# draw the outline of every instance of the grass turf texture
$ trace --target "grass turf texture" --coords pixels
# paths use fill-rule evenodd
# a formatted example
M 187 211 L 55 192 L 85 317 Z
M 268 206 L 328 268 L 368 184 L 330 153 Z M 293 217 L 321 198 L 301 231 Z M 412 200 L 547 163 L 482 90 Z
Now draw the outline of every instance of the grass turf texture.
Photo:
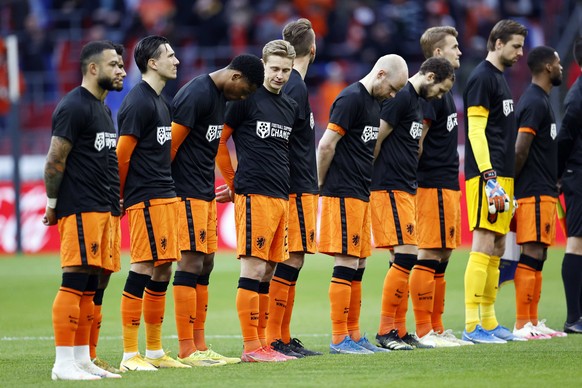
M 396 384 L 403 386 L 458 387 L 488 387 L 496 385 L 507 387 L 553 386 L 579 387 L 582 381 L 582 335 L 570 335 L 565 338 L 500 345 L 479 345 L 459 348 L 404 351 L 361 356 L 329 354 L 330 331 L 329 306 L 327 294 L 333 263 L 331 258 L 321 255 L 309 256 L 299 278 L 291 332 L 303 341 L 306 347 L 323 352 L 324 356 L 314 357 L 283 363 L 229 365 L 218 368 L 201 368 L 125 373 L 121 380 L 106 380 L 88 383 L 93 385 L 154 387 L 177 386 L 218 387 L 250 387 L 264 384 L 271 387 L 323 387 L 372 387 Z M 58 258 L 54 256 L 0 257 L 0 386 L 75 386 L 78 382 L 51 382 L 50 373 L 54 359 L 54 349 L 52 337 L 51 306 L 61 280 Z M 210 283 L 210 300 L 206 329 L 207 341 L 217 351 L 226 355 L 240 356 L 242 343 L 235 305 L 235 297 L 239 266 L 232 253 L 224 252 L 217 255 Z M 97 354 L 117 366 L 122 354 L 120 315 L 120 298 L 128 268 L 128 258 L 124 257 L 122 272 L 114 275 L 105 294 L 103 309 L 104 317 Z M 369 260 L 364 276 L 361 327 L 373 343 L 378 326 L 382 285 L 387 268 L 387 253 L 377 250 Z M 565 303 L 560 271 L 563 249 L 550 249 L 549 258 L 544 268 L 544 285 L 540 309 L 540 318 L 546 318 L 549 327 L 561 328 L 565 318 Z M 468 251 L 459 250 L 454 253 L 446 273 L 447 287 L 445 326 L 460 336 L 464 322 L 463 277 Z M 514 285 L 510 283 L 501 288 L 496 305 L 497 315 L 501 323 L 512 329 L 514 321 Z M 173 299 L 170 285 L 168 292 L 163 344 L 175 358 L 178 348 L 173 312 Z M 414 332 L 412 307 L 409 307 L 408 329 Z M 145 343 L 142 324 L 140 336 L 140 349 L 143 355 Z

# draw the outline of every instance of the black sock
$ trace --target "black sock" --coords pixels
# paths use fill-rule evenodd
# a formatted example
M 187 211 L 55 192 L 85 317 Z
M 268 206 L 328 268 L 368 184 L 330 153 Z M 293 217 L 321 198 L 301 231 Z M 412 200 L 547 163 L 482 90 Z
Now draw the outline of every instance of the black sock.
M 566 298 L 567 312 L 567 322 L 570 323 L 576 322 L 581 316 L 582 273 L 582 256 L 568 253 L 564 257 L 562 265 L 562 276 Z

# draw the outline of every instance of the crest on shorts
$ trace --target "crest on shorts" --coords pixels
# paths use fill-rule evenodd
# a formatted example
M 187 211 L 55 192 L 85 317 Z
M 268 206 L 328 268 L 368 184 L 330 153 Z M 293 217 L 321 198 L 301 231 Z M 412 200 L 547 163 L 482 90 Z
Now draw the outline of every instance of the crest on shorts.
M 455 234 L 455 227 L 451 226 L 449 229 L 449 236 L 451 239 L 454 238 Z
M 205 229 L 201 229 L 199 232 L 199 238 L 202 243 L 204 243 L 206 240 L 206 231 Z
M 359 234 L 354 234 L 352 237 L 352 243 L 354 246 L 358 246 L 360 242 L 360 238 Z
M 545 223 L 545 233 L 548 234 L 550 233 L 551 227 L 549 223 Z
M 412 223 L 408 223 L 406 226 L 406 232 L 410 235 L 412 236 L 414 233 L 414 225 Z
M 265 246 L 266 240 L 263 236 L 260 236 L 256 238 L 256 244 L 257 248 L 261 249 Z
M 309 235 L 309 239 L 311 243 L 313 243 L 315 239 L 315 232 L 312 228 L 312 230 L 310 230 Z
M 505 116 L 509 116 L 509 114 L 513 112 L 514 109 L 513 104 L 513 100 L 511 99 L 506 99 L 508 100 L 503 100 L 503 112 Z
M 96 242 L 92 242 L 90 245 L 90 249 L 93 256 L 95 256 L 97 253 L 99 249 L 99 244 Z
M 165 252 L 167 248 L 168 241 L 166 236 L 162 236 L 160 239 L 160 246 L 161 250 Z
M 263 139 L 269 137 L 270 132 L 271 124 L 270 122 L 261 121 L 257 121 L 256 126 L 256 130 L 257 136 L 258 136 Z
M 98 152 L 102 150 L 105 146 L 105 133 L 103 132 L 101 132 L 96 134 L 94 145 L 95 148 Z
M 556 138 L 557 134 L 557 128 L 555 123 L 552 123 L 550 127 L 550 135 L 553 141 Z

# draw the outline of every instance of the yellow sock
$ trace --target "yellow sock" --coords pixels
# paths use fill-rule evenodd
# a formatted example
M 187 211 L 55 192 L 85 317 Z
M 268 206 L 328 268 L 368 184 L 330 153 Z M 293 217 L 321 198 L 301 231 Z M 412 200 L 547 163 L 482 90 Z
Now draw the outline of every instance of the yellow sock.
M 490 260 L 490 256 L 480 252 L 471 252 L 467 265 L 464 278 L 465 298 L 465 328 L 467 332 L 471 332 L 475 330 L 476 326 L 480 322 L 479 311 L 479 305 L 482 299 L 487 276 L 487 268 Z
M 483 328 L 487 330 L 495 329 L 499 324 L 496 318 L 494 304 L 497 296 L 500 271 L 499 272 L 500 257 L 496 256 L 491 256 L 487 270 L 487 277 L 481 303 L 481 320 Z

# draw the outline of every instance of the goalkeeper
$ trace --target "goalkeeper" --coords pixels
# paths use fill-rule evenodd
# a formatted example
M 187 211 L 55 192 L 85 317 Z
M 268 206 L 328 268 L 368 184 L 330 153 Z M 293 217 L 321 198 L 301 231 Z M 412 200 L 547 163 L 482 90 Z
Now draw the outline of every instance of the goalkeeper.
M 498 288 L 500 256 L 504 253 L 505 241 L 514 209 L 513 200 L 516 124 L 511 93 L 502 72 L 523 57 L 523 47 L 527 31 L 523 25 L 511 20 L 502 20 L 493 27 L 487 43 L 488 55 L 471 73 L 463 97 L 465 109 L 465 124 L 468 142 L 465 148 L 466 195 L 469 226 L 473 234 L 472 247 L 465 274 L 465 329 L 462 339 L 478 343 L 504 343 L 509 340 L 519 340 L 509 330 L 498 323 L 494 308 Z

